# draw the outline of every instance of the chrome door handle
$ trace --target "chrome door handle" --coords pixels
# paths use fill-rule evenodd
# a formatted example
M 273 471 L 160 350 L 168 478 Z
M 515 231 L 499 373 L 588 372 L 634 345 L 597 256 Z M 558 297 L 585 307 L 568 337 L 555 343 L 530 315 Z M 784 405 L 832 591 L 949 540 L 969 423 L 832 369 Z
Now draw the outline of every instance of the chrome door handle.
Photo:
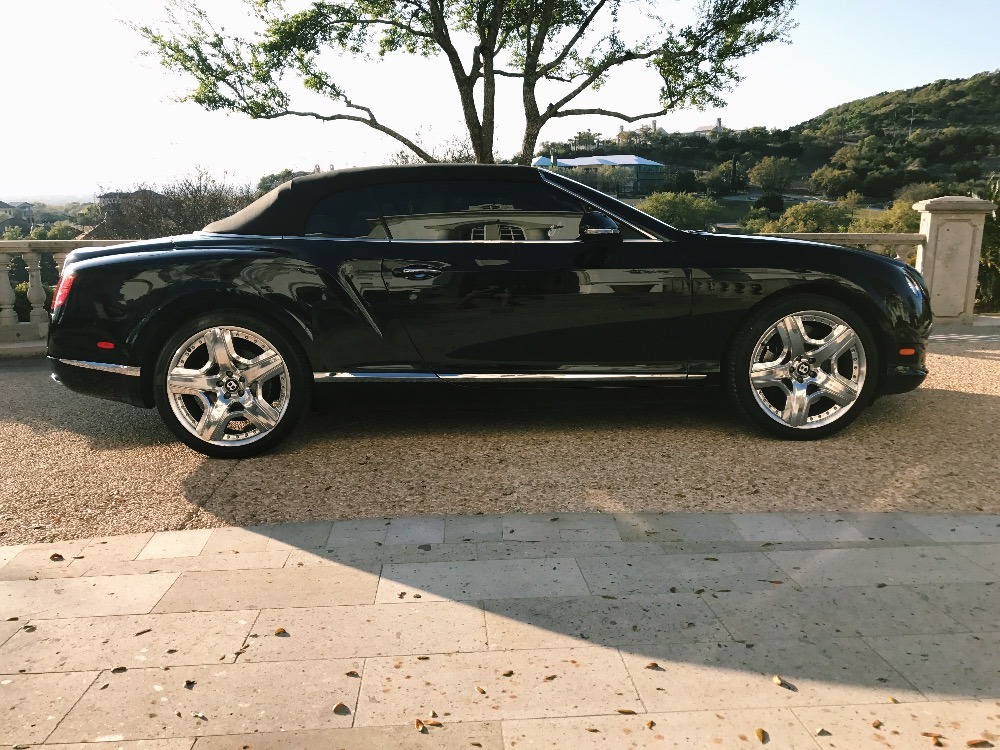
M 407 266 L 400 269 L 395 269 L 393 274 L 412 280 L 424 280 L 436 277 L 442 274 L 442 270 L 437 268 L 418 266 Z

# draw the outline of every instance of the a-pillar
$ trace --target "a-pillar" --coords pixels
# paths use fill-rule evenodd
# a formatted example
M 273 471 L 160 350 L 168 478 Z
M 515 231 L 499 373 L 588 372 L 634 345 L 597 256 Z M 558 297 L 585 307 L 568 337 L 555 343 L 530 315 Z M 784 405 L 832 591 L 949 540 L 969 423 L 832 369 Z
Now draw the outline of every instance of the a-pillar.
M 917 267 L 926 280 L 931 296 L 931 306 L 936 323 L 970 325 L 973 320 L 976 287 L 986 216 L 997 208 L 992 202 L 963 196 L 944 196 L 915 203 L 913 208 L 921 214 L 920 233 L 926 237 L 926 242 L 918 249 Z

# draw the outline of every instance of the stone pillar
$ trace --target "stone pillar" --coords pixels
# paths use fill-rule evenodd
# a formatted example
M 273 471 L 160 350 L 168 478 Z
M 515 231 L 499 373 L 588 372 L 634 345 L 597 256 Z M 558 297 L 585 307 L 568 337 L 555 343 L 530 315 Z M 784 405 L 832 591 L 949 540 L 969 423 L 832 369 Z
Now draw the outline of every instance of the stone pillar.
M 12 257 L 10 253 L 0 253 L 0 328 L 14 329 L 18 321 L 14 310 L 15 294 L 9 278 L 9 268 Z M 0 340 L 7 340 L 1 337 Z
M 963 196 L 944 196 L 915 203 L 913 208 L 921 213 L 920 233 L 926 237 L 926 243 L 918 249 L 917 267 L 925 278 L 931 294 L 931 307 L 937 324 L 972 324 L 979 264 L 986 216 L 996 208 L 992 202 Z

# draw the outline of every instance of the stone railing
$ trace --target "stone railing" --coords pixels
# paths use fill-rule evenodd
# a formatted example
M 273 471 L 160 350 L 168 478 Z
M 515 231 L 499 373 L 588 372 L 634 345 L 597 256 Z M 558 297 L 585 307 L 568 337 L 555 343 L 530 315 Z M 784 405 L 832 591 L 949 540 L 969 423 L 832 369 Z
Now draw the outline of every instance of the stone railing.
M 124 243 L 120 240 L 101 241 L 53 240 L 17 240 L 13 241 L 0 241 L 0 345 L 22 342 L 45 342 L 48 330 L 49 315 L 46 305 L 46 294 L 42 277 L 42 256 L 49 256 L 53 259 L 56 275 L 60 272 L 66 256 L 74 249 L 84 247 L 97 247 Z M 12 262 L 16 257 L 23 260 L 27 274 L 27 300 L 29 307 L 29 321 L 19 322 L 14 306 L 16 297 L 11 278 Z

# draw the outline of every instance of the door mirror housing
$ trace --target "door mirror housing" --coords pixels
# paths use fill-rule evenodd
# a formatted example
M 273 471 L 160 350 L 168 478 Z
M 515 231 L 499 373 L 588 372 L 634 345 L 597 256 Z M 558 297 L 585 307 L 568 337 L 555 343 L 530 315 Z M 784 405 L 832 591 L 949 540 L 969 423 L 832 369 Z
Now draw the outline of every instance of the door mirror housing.
M 590 211 L 583 214 L 580 221 L 580 239 L 584 242 L 590 244 L 597 244 L 620 243 L 622 239 L 620 228 L 612 218 L 603 213 L 596 211 Z

